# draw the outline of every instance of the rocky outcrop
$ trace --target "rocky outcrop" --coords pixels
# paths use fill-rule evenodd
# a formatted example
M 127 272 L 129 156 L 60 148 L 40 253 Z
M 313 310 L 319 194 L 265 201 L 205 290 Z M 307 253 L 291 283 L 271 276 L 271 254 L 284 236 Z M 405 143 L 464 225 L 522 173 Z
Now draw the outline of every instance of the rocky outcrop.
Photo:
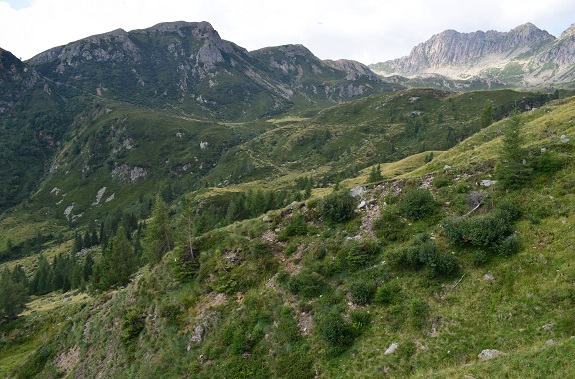
M 9 52 L 0 48 L 0 115 L 6 112 L 10 109 L 29 91 L 40 81 L 40 77 L 36 71 L 30 68 Z M 49 94 L 50 88 L 45 84 L 45 91 Z

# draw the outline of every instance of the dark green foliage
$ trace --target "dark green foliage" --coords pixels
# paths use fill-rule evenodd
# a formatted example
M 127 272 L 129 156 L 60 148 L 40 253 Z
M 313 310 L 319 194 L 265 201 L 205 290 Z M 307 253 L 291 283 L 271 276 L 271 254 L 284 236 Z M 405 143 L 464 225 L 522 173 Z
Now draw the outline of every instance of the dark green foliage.
M 496 247 L 496 251 L 502 256 L 507 257 L 512 255 L 520 251 L 522 247 L 521 243 L 517 234 L 512 234 L 501 241 Z
M 0 262 L 3 262 L 16 259 L 35 254 L 42 250 L 44 245 L 48 242 L 54 240 L 54 236 L 50 234 L 45 235 L 39 232 L 33 237 L 25 240 L 19 243 L 13 243 L 9 238 L 7 245 L 7 249 L 0 253 Z
M 377 237 L 383 240 L 388 242 L 401 241 L 405 238 L 406 228 L 405 222 L 401 218 L 398 213 L 394 211 L 387 206 L 381 213 L 381 217 L 374 222 L 374 226 L 375 232 Z
M 386 305 L 391 304 L 395 304 L 401 300 L 402 293 L 402 289 L 399 280 L 392 280 L 385 282 L 378 288 L 374 299 L 376 303 Z
M 487 101 L 481 114 L 480 119 L 481 127 L 484 128 L 490 125 L 493 121 L 493 105 L 491 101 Z
M 352 324 L 344 319 L 338 311 L 332 310 L 324 316 L 318 325 L 320 336 L 330 344 L 334 349 L 333 353 L 336 354 L 340 353 L 352 344 L 356 336 L 356 334 Z
M 293 293 L 301 295 L 304 299 L 308 299 L 317 297 L 324 293 L 328 286 L 323 279 L 322 276 L 314 272 L 306 271 L 302 271 L 302 272 L 290 278 L 287 284 L 288 289 Z
M 421 242 L 416 241 L 414 245 L 404 249 L 395 255 L 391 257 L 392 262 L 402 268 L 414 270 L 422 267 L 426 267 L 432 275 L 448 276 L 458 270 L 457 261 L 453 255 L 441 251 L 434 241 Z
M 434 156 L 433 152 L 429 152 L 431 153 L 426 154 L 424 158 L 424 162 L 427 163 L 431 162 L 433 160 Z
M 145 316 L 140 312 L 134 309 L 128 309 L 123 312 L 120 323 L 121 330 L 118 337 L 122 343 L 126 345 L 131 343 L 135 339 L 136 339 L 145 326 Z
M 367 183 L 372 183 L 379 182 L 383 180 L 383 177 L 381 173 L 381 167 L 379 163 L 377 166 L 372 167 L 367 180 Z
M 26 285 L 26 280 L 25 273 L 22 277 L 23 272 L 20 266 L 16 266 L 11 273 L 6 266 L 0 275 L 0 315 L 4 318 L 11 320 L 16 318 L 20 312 L 24 310 L 26 302 L 28 301 L 28 289 Z
M 152 211 L 151 219 L 148 224 L 145 231 L 143 244 L 144 248 L 144 256 L 147 263 L 156 264 L 160 261 L 164 254 L 172 249 L 173 243 L 172 231 L 169 224 L 169 213 L 167 204 L 163 200 L 161 196 L 157 195 L 154 204 Z
M 356 201 L 350 194 L 348 190 L 340 190 L 332 193 L 323 198 L 320 203 L 319 208 L 321 216 L 330 221 L 336 223 L 344 222 L 352 218 L 355 214 Z
M 463 246 L 469 245 L 481 248 L 491 249 L 499 244 L 514 231 L 512 224 L 520 215 L 518 208 L 511 203 L 507 202 L 502 202 L 499 207 L 487 215 L 483 215 L 467 218 L 462 218 L 447 220 L 442 223 L 445 234 L 452 244 Z
M 472 258 L 473 262 L 476 266 L 480 266 L 487 263 L 489 260 L 489 256 L 485 250 L 481 249 L 477 249 L 472 252 Z
M 307 224 L 304 216 L 300 213 L 296 213 L 285 222 L 285 226 L 280 236 L 280 240 L 286 240 L 287 237 L 299 236 L 303 236 L 308 235 L 311 229 Z
M 181 212 L 177 224 L 177 235 L 174 264 L 174 274 L 181 282 L 190 281 L 194 276 L 200 266 L 199 253 L 194 245 L 195 219 L 196 212 L 191 203 L 185 202 L 184 208 Z
M 404 216 L 412 220 L 420 220 L 431 216 L 437 211 L 437 205 L 429 190 L 422 188 L 414 188 L 405 193 L 400 199 L 399 206 L 401 211 Z
M 353 241 L 348 242 L 344 248 L 346 265 L 352 270 L 356 270 L 367 267 L 373 262 L 375 257 L 381 252 L 381 248 L 375 240 L 363 240 L 359 242 Z
M 376 289 L 375 283 L 371 280 L 360 279 L 352 282 L 348 285 L 348 288 L 353 302 L 360 305 L 365 305 L 370 304 L 373 299 Z
M 371 314 L 366 311 L 362 310 L 354 310 L 349 313 L 350 322 L 352 326 L 355 331 L 355 335 L 357 336 L 363 332 L 370 324 L 372 319 Z
M 103 249 L 102 256 L 100 260 L 95 264 L 92 280 L 96 288 L 103 290 L 113 287 L 125 286 L 129 281 L 131 276 L 138 268 L 138 261 L 133 248 L 125 233 L 123 227 L 120 227 L 106 248 Z
M 561 159 L 560 159 L 555 155 L 548 150 L 541 153 L 536 159 L 534 163 L 534 172 L 538 174 L 548 175 L 556 172 L 563 168 L 564 164 Z
M 504 131 L 498 164 L 496 167 L 496 175 L 500 182 L 507 188 L 516 189 L 526 184 L 530 179 L 533 170 L 526 151 L 522 146 L 524 142 L 524 138 L 521 129 L 521 120 L 518 112 L 515 111 L 511 116 Z

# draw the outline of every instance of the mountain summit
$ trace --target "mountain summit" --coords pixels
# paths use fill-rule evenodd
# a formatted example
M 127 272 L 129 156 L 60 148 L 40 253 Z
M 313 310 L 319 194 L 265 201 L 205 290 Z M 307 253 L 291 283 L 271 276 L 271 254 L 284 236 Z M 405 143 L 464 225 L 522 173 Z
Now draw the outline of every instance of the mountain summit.
M 383 75 L 398 75 L 410 78 L 423 77 L 430 75 L 441 75 L 453 80 L 466 80 L 477 78 L 496 80 L 507 86 L 532 86 L 570 82 L 575 80 L 573 53 L 571 42 L 574 32 L 573 26 L 564 32 L 559 39 L 529 22 L 507 32 L 489 31 L 480 31 L 469 33 L 462 33 L 452 30 L 447 30 L 414 47 L 408 56 L 372 65 L 370 68 Z
M 135 102 L 146 106 L 175 108 L 186 114 L 201 117 L 234 120 L 255 118 L 287 110 L 299 101 L 332 103 L 397 87 L 391 86 L 368 69 L 357 72 L 350 78 L 349 69 L 340 69 L 324 63 L 303 46 L 291 45 L 251 52 L 231 42 L 223 40 L 208 22 L 180 22 L 160 23 L 150 28 L 127 32 L 121 29 L 90 37 L 48 50 L 30 59 L 27 63 L 48 78 L 95 95 Z

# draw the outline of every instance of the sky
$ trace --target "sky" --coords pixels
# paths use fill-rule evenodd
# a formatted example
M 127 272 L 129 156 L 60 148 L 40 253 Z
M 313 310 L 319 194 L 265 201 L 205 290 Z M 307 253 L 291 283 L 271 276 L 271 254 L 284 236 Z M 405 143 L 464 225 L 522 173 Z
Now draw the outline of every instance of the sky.
M 0 0 L 0 47 L 25 60 L 50 48 L 66 44 L 85 37 L 121 28 L 127 31 L 146 28 L 161 22 L 178 21 L 198 22 L 209 21 L 222 38 L 250 50 L 287 44 L 303 44 L 321 59 L 352 59 L 367 64 L 380 62 L 408 55 L 414 46 L 447 29 L 465 32 L 496 30 L 505 32 L 528 21 L 557 37 L 575 21 L 575 0 L 325 0 L 291 0 L 287 1 L 225 0 Z

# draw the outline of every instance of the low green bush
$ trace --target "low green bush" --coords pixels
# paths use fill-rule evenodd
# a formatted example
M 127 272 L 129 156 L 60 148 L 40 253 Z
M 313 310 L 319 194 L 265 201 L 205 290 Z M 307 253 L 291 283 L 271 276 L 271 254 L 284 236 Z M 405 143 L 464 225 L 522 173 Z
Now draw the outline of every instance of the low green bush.
M 375 283 L 373 281 L 362 279 L 351 282 L 348 287 L 348 288 L 353 302 L 360 305 L 366 305 L 372 302 L 376 289 Z
M 393 304 L 398 303 L 401 299 L 402 293 L 402 289 L 399 280 L 391 280 L 384 283 L 376 290 L 374 301 L 379 304 Z
M 502 242 L 495 247 L 499 255 L 506 257 L 510 256 L 520 251 L 522 247 L 521 243 L 517 234 L 513 234 L 500 241 Z
M 492 248 L 502 243 L 502 241 L 514 231 L 512 223 L 520 217 L 520 211 L 513 203 L 507 202 L 502 202 L 497 209 L 488 214 L 466 218 L 462 218 L 446 220 L 442 223 L 443 229 L 447 237 L 452 244 L 462 246 L 469 245 L 481 248 Z
M 319 204 L 320 215 L 326 219 L 335 223 L 339 223 L 344 222 L 354 217 L 356 204 L 356 199 L 352 197 L 348 190 L 339 190 L 341 191 L 334 192 L 324 197 Z
M 318 325 L 321 337 L 334 347 L 339 348 L 348 348 L 353 342 L 356 335 L 352 324 L 344 319 L 339 312 L 331 311 L 322 319 Z M 338 352 L 342 352 L 338 348 Z
M 305 217 L 300 213 L 296 213 L 285 222 L 285 226 L 280 236 L 280 240 L 285 240 L 285 237 L 302 236 L 308 235 L 310 228 L 306 222 Z
M 362 240 L 361 242 L 353 241 L 348 242 L 344 248 L 345 254 L 345 260 L 348 267 L 352 270 L 356 270 L 367 267 L 373 262 L 375 257 L 380 253 L 381 249 L 377 242 L 373 240 Z
M 425 267 L 430 271 L 432 275 L 436 275 L 447 276 L 457 271 L 458 267 L 456 258 L 450 254 L 442 252 L 434 241 L 422 242 L 416 240 L 415 244 L 404 249 L 392 256 L 392 263 L 405 269 L 415 270 L 420 268 Z
M 314 272 L 307 271 L 303 271 L 297 275 L 290 277 L 289 281 L 287 282 L 287 286 L 290 292 L 301 295 L 304 299 L 308 299 L 312 298 L 317 297 L 323 293 L 327 287 L 327 285 L 323 279 L 322 276 Z
M 399 204 L 402 214 L 409 219 L 416 220 L 424 219 L 433 215 L 437 209 L 437 204 L 429 190 L 421 188 L 413 188 L 404 194 L 401 198 Z
M 374 229 L 376 236 L 380 239 L 388 242 L 401 241 L 405 238 L 406 232 L 406 227 L 405 223 L 399 215 L 399 214 L 388 208 L 384 209 L 379 219 L 374 222 Z

